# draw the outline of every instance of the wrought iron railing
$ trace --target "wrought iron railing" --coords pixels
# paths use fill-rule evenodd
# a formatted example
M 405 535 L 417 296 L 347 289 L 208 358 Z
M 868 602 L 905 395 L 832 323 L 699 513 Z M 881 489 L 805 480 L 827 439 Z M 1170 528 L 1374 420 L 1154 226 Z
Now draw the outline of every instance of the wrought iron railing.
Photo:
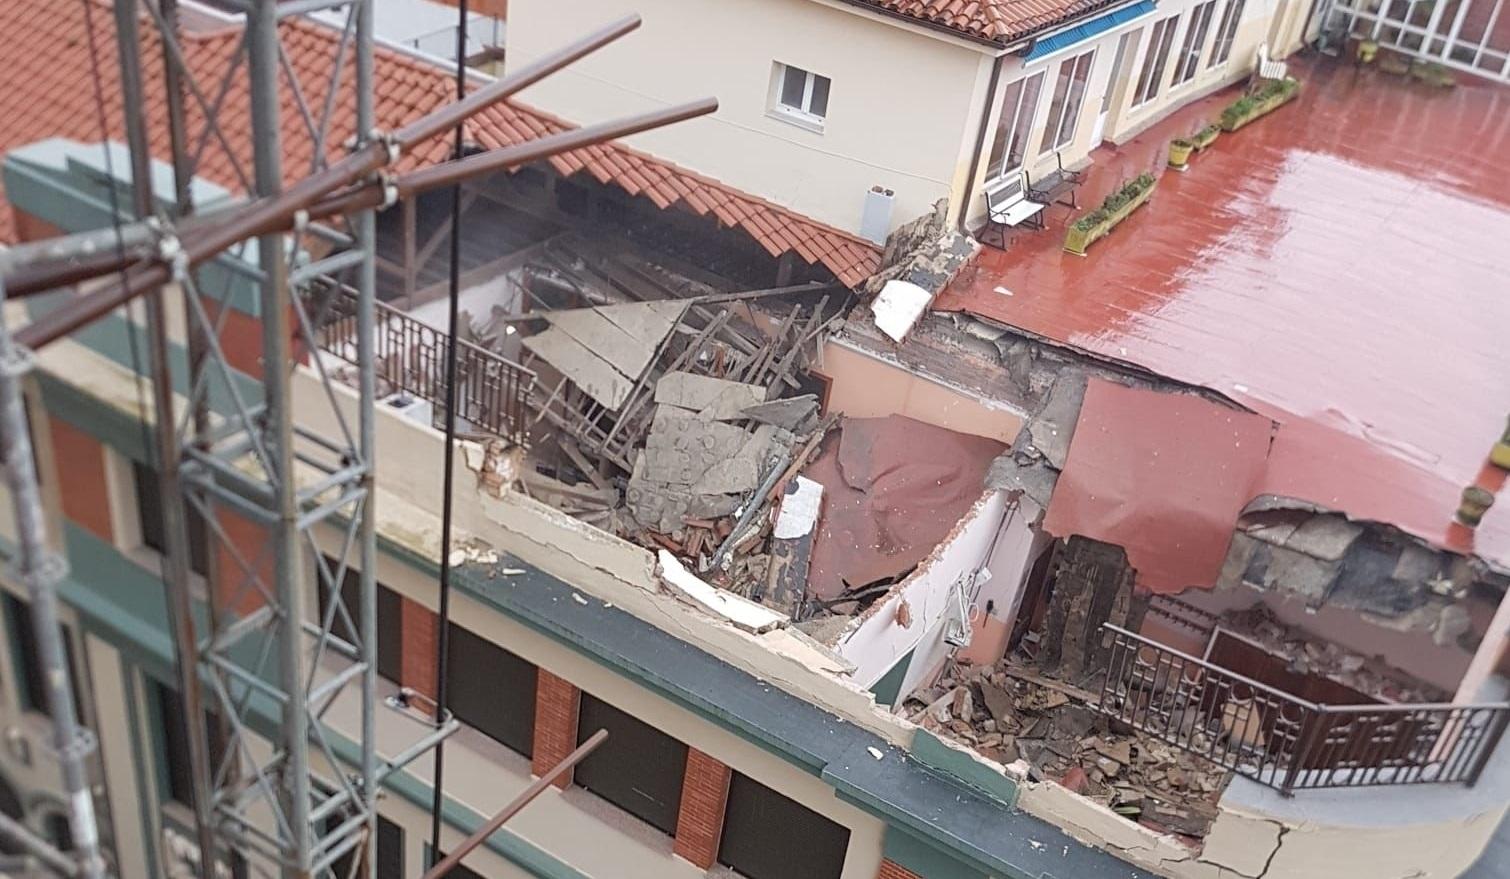
M 1098 710 L 1140 731 L 1288 795 L 1297 789 L 1378 786 L 1426 783 L 1475 783 L 1510 722 L 1510 705 L 1399 704 L 1331 705 L 1313 703 L 1112 625 L 1103 627 L 1111 640 L 1106 677 Z
M 527 439 L 526 401 L 536 376 L 532 371 L 474 343 L 461 340 L 458 349 L 458 418 L 481 430 L 522 445 Z M 388 381 L 395 390 L 418 396 L 442 410 L 445 399 L 445 363 L 447 334 L 383 303 L 377 303 L 375 342 L 378 379 Z M 329 297 L 321 326 L 323 351 L 350 363 L 356 363 L 355 292 L 343 286 L 320 291 Z

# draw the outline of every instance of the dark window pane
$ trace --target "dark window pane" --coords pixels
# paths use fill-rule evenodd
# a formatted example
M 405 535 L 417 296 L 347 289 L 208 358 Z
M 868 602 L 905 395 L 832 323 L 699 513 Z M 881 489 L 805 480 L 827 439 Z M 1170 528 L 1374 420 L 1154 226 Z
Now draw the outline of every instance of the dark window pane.
M 164 792 L 171 800 L 193 808 L 193 785 L 188 730 L 185 721 L 186 712 L 182 698 L 175 688 L 155 682 L 151 685 L 155 691 L 159 725 L 162 733 L 161 765 L 166 788 Z M 217 772 L 226 755 L 226 743 L 213 713 L 205 711 L 205 723 L 209 737 L 209 746 L 212 774 Z
M 404 831 L 399 825 L 379 815 L 377 819 L 377 833 L 375 863 L 377 879 L 403 879 L 404 855 Z
M 9 593 L 4 593 L 5 612 L 13 641 L 13 648 L 17 669 L 19 695 L 22 708 L 50 716 L 50 708 L 47 698 L 47 689 L 36 636 L 27 602 Z M 62 631 L 71 687 L 76 705 L 80 703 L 82 694 L 73 653 L 71 631 L 64 625 Z
M 849 829 L 736 772 L 732 777 L 719 856 L 719 861 L 750 879 L 838 879 L 842 871 L 849 837 Z
M 1020 104 L 1025 80 L 1019 79 L 1008 85 L 1005 91 L 991 149 L 987 173 L 988 179 L 994 179 L 1000 174 L 1009 136 L 1012 131 L 1017 109 Z
M 139 524 L 143 544 L 159 553 L 166 552 L 166 535 L 162 498 L 155 469 L 138 462 L 132 462 Z M 191 570 L 202 576 L 207 576 L 209 548 L 206 524 L 200 513 L 186 499 L 185 506 Z
M 809 111 L 813 115 L 819 117 L 825 117 L 826 113 L 831 82 L 829 78 L 815 75 L 813 79 L 813 85 Z
M 73 848 L 73 840 L 68 817 L 60 813 L 51 813 L 44 820 L 46 835 L 54 847 L 61 851 L 67 852 Z
M 401 681 L 402 641 L 401 596 L 378 581 L 376 585 L 377 605 L 377 669 L 379 676 L 396 683 Z M 349 566 L 341 585 L 342 600 L 347 616 L 337 611 L 333 619 L 331 630 L 333 635 L 354 644 L 357 640 L 355 626 L 359 624 L 360 572 Z M 329 594 L 327 584 L 318 581 L 319 575 L 317 570 L 311 582 L 318 582 L 319 609 L 322 621 L 329 610 Z M 337 575 L 339 566 L 336 560 L 327 556 L 324 560 L 331 577 Z
M 446 879 L 486 879 L 482 875 L 467 867 L 462 864 L 457 864 L 451 868 L 446 875 Z M 435 858 L 435 863 L 437 863 L 445 858 L 447 853 L 440 851 Z
M 687 746 L 682 742 L 588 694 L 582 693 L 579 719 L 579 745 L 600 729 L 608 730 L 609 738 L 576 767 L 574 778 L 576 782 L 604 799 L 669 834 L 675 833 L 687 756 Z
M 453 623 L 449 635 L 448 660 L 448 706 L 460 720 L 524 756 L 532 755 L 537 671 L 534 665 Z
M 802 109 L 807 73 L 799 68 L 785 66 L 784 71 L 780 100 L 782 104 L 798 109 Z

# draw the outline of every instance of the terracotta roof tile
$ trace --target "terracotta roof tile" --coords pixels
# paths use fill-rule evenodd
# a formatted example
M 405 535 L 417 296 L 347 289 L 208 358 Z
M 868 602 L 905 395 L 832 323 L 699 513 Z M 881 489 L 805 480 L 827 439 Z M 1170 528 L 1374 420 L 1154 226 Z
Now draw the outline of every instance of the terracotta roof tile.
M 1066 23 L 1083 15 L 1113 4 L 1118 0 L 848 0 L 855 5 L 873 8 L 931 25 L 951 30 L 968 37 L 1003 44 L 1023 39 L 1045 29 Z
M 0 4 L 0 56 L 11 60 L 0 71 L 0 153 L 52 136 L 97 143 L 101 138 L 94 98 L 94 67 L 89 54 L 82 5 L 68 0 L 8 0 Z M 774 255 L 796 248 L 806 258 L 816 255 L 843 282 L 853 287 L 880 267 L 880 249 L 848 233 L 621 144 L 615 142 L 551 158 L 552 165 L 564 175 L 586 170 L 600 181 L 646 197 L 663 209 L 679 204 L 700 215 L 714 213 L 723 224 L 740 227 Z M 379 125 L 393 129 L 446 103 L 452 96 L 450 73 L 425 61 L 381 48 L 375 55 Z M 249 176 L 250 130 L 244 65 L 229 85 L 219 120 L 226 146 L 213 134 L 204 148 L 198 174 L 231 189 L 242 189 L 243 174 Z M 283 24 L 282 35 L 290 66 L 299 74 L 304 100 L 317 121 L 322 110 L 338 32 L 300 19 Z M 572 127 L 563 120 L 517 103 L 495 105 L 477 116 L 468 129 L 482 145 L 495 149 Z M 240 42 L 239 29 L 185 35 L 183 48 L 188 65 L 207 101 L 215 101 L 226 64 Z M 112 15 L 102 1 L 93 11 L 110 139 L 123 141 Z M 284 76 L 284 178 L 290 182 L 306 174 L 314 158 L 313 139 Z M 160 78 L 149 76 L 145 107 L 154 155 L 165 160 L 169 157 L 167 120 Z M 354 131 L 353 102 L 337 96 L 326 142 L 337 149 Z M 405 169 L 446 159 L 449 139 L 435 138 L 401 161 Z M 143 64 L 148 71 L 162 70 L 162 49 L 145 26 Z M 199 137 L 205 115 L 193 99 L 185 104 L 190 137 Z M 14 241 L 13 216 L 0 208 L 0 242 Z M 349 57 L 338 89 L 349 92 L 354 80 Z M 1040 5 L 1052 0 L 1012 0 Z

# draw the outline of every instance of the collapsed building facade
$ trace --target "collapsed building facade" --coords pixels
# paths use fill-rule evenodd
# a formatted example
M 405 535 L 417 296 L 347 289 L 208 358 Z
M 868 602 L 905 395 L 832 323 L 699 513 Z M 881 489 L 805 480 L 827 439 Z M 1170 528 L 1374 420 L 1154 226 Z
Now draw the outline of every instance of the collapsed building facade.
M 387 405 L 379 422 L 380 672 L 393 696 L 436 692 L 437 558 L 449 551 L 461 566 L 451 634 L 452 708 L 463 723 L 445 780 L 451 841 L 599 727 L 613 743 L 468 864 L 477 875 L 837 877 L 1454 876 L 1472 862 L 1504 812 L 1503 693 L 1510 557 L 1503 508 L 1473 527 L 1453 520 L 1461 487 L 1364 430 L 1286 412 L 1245 374 L 1209 377 L 1061 323 L 1009 307 L 1044 279 L 1032 238 L 983 254 L 966 225 L 986 209 L 974 179 L 901 199 L 936 209 L 861 227 L 848 208 L 799 212 L 638 148 L 613 143 L 468 185 L 462 192 L 460 425 L 465 463 L 453 485 L 462 545 L 440 546 L 446 203 L 419 198 L 387 210 L 379 226 L 379 370 Z M 46 481 L 76 574 L 66 592 L 87 723 L 109 730 L 98 770 L 112 790 L 103 810 L 121 875 L 169 875 L 193 862 L 154 556 L 161 547 L 129 352 L 134 319 L 119 315 L 45 354 L 32 403 Z M 1003 36 L 994 46 L 1028 79 L 1099 40 L 1128 58 L 1094 75 L 1119 102 L 1095 136 L 1071 126 L 1068 148 L 1035 102 L 1024 139 L 1052 144 L 1029 163 L 1094 162 L 1085 194 L 1156 162 L 1138 138 L 1193 127 L 1181 106 L 1247 77 L 1249 65 L 1214 65 L 1224 25 L 1201 11 L 1191 91 L 1175 99 L 1134 75 L 1176 29 L 1158 9 L 1065 8 L 1048 29 L 1101 21 L 1039 55 Z M 91 131 L 43 118 L 27 140 L 9 144 L 4 183 L 15 241 L 102 225 L 114 180 Z M 57 805 L 37 741 L 24 624 L 11 596 L 4 655 L 15 743 L 0 760 L 16 816 L 46 830 Z M 382 806 L 378 876 L 417 875 L 431 781 L 418 769 L 400 775 Z M 315 284 L 306 294 L 325 306 L 324 345 L 295 370 L 297 395 L 313 397 L 310 369 L 345 370 L 354 351 L 345 290 Z M 380 56 L 394 120 L 445 96 L 445 73 L 397 51 Z M 1008 174 L 1025 87 L 995 82 L 975 114 L 1007 134 L 969 175 Z M 566 124 L 520 103 L 483 117 L 471 135 L 488 148 Z M 257 319 L 236 293 L 239 264 L 223 262 L 228 348 L 255 374 Z M 58 5 L 35 0 L 8 12 L 11 30 L 69 57 Z M 1227 44 L 1282 30 L 1296 44 L 1311 26 L 1299 3 L 1245 19 L 1237 2 Z M 951 28 L 892 3 L 860 4 L 866 28 Z M 1440 114 L 1504 111 L 1502 95 L 1463 87 Z M 1307 67 L 1324 107 L 1353 98 L 1324 59 Z M 1071 266 L 1064 286 L 1095 291 L 1112 279 Z M 231 198 L 231 180 L 202 179 L 200 203 Z M 944 37 L 992 42 L 973 20 Z M 1464 269 L 1465 285 L 1498 267 L 1491 256 Z M 326 721 L 336 734 L 357 721 L 339 704 Z M 295 21 L 301 39 L 318 47 L 326 31 Z M 1486 240 L 1504 225 L 1504 210 L 1482 220 Z M 199 40 L 229 39 L 212 15 Z M 1386 97 L 1425 113 L 1427 97 Z M 1465 440 L 1486 455 L 1496 433 Z M 1120 145 L 1092 152 L 1113 129 Z

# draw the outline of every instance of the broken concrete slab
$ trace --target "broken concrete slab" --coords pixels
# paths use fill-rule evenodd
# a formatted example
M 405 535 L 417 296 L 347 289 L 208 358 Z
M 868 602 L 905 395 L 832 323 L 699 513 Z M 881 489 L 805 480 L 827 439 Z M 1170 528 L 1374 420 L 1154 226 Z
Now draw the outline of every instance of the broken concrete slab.
M 655 403 L 668 404 L 695 411 L 703 418 L 723 421 L 746 417 L 742 413 L 745 408 L 765 402 L 767 393 L 765 388 L 688 372 L 667 372 L 660 378 L 655 389 Z
M 1086 375 L 1067 371 L 1056 380 L 1042 409 L 1026 426 L 1033 445 L 1056 470 L 1063 470 L 1087 388 Z
M 816 395 L 808 394 L 800 396 L 769 401 L 745 407 L 740 413 L 745 417 L 764 424 L 768 424 L 795 432 L 802 432 L 802 429 L 818 411 L 818 401 Z

